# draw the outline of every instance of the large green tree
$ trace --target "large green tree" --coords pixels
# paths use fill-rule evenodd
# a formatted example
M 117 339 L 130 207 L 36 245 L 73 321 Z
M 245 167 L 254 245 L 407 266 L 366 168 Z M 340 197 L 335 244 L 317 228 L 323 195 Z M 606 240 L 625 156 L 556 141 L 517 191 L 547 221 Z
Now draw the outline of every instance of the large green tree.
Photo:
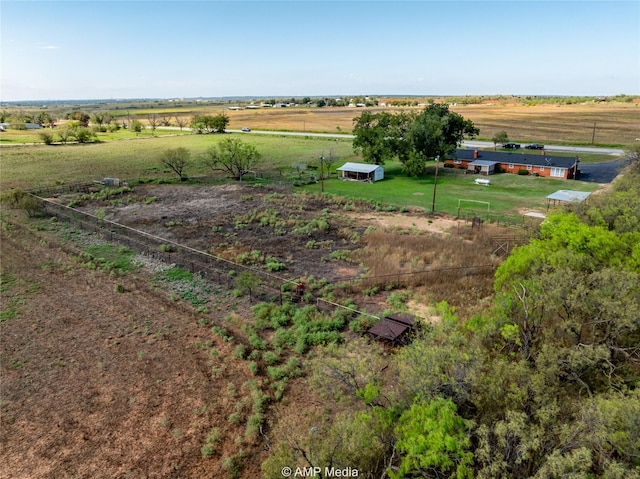
M 353 132 L 355 136 L 353 143 L 354 148 L 361 153 L 366 162 L 374 164 L 382 165 L 387 161 L 400 155 L 405 142 L 406 129 L 411 119 L 410 115 L 402 113 L 398 114 L 393 114 L 386 112 L 375 113 L 365 110 L 360 117 L 354 118 L 354 125 Z
M 413 150 L 417 157 L 424 161 L 436 159 L 444 160 L 459 146 L 465 137 L 475 137 L 479 132 L 471 120 L 465 120 L 462 115 L 450 111 L 447 104 L 430 104 L 419 114 L 414 119 L 409 130 L 409 139 Z
M 406 173 L 410 176 L 419 176 L 425 173 L 428 160 L 443 159 L 452 153 L 465 137 L 474 137 L 479 131 L 471 120 L 467 120 L 459 114 L 450 111 L 447 104 L 431 104 L 418 114 L 406 113 L 393 114 L 386 112 L 375 113 L 364 111 L 361 116 L 354 119 L 354 149 L 362 154 L 366 162 L 383 165 L 386 161 L 396 158 L 401 162 Z

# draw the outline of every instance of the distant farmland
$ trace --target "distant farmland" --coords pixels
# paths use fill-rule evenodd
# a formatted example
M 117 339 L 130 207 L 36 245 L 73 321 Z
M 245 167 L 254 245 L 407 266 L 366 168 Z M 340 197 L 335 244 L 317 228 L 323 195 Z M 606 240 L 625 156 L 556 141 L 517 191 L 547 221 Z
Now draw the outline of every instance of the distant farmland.
M 452 106 L 452 110 L 473 121 L 480 130 L 480 138 L 489 140 L 497 132 L 503 130 L 507 132 L 511 140 L 525 142 L 591 144 L 595 124 L 594 144 L 613 145 L 622 145 L 631 142 L 640 135 L 640 103 L 592 103 L 581 105 L 541 105 L 535 106 L 490 104 L 480 105 Z M 290 131 L 349 133 L 353 125 L 353 119 L 361 114 L 362 108 L 316 108 L 296 107 L 294 108 L 268 108 L 257 110 L 241 110 L 227 111 L 231 129 L 238 129 L 245 126 L 256 129 Z M 370 108 L 375 111 L 393 111 L 397 108 Z

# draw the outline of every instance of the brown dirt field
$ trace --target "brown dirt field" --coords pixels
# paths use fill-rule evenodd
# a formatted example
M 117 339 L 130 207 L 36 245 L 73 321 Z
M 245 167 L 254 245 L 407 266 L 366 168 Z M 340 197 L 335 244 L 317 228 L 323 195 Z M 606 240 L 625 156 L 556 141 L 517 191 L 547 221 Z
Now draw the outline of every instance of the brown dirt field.
M 220 186 L 165 185 L 136 187 L 134 194 L 138 197 L 154 197 L 158 199 L 150 204 L 136 202 L 119 206 L 107 206 L 90 204 L 81 209 L 89 211 L 102 208 L 106 213 L 105 219 L 113 221 L 235 261 L 240 254 L 259 250 L 263 256 L 272 256 L 287 265 L 287 269 L 277 275 L 289 278 L 311 275 L 333 281 L 342 276 L 353 276 L 358 274 L 358 268 L 344 262 L 328 261 L 331 251 L 337 249 L 352 249 L 356 246 L 344 235 L 348 232 L 363 231 L 366 227 L 363 221 L 345 221 L 345 217 L 331 214 L 328 220 L 330 226 L 327 232 L 315 230 L 294 233 L 295 223 L 304 223 L 316 218 L 320 210 L 332 206 L 330 202 L 320 197 L 313 197 L 303 204 L 290 199 L 282 188 L 259 188 L 235 184 Z M 254 218 L 267 210 L 270 218 L 280 220 L 284 226 L 263 225 Z M 306 246 L 309 241 L 315 241 L 322 246 L 311 248 Z
M 242 478 L 260 477 L 260 464 L 267 456 L 264 438 L 244 439 L 244 423 L 231 427 L 229 414 L 250 408 L 244 383 L 251 378 L 246 362 L 235 358 L 234 347 L 243 339 L 237 332 L 251 305 L 246 298 L 221 300 L 211 307 L 212 311 L 198 314 L 189 303 L 171 300 L 171 293 L 154 281 L 151 270 L 141 269 L 119 276 L 86 267 L 75 244 L 52 231 L 34 227 L 40 220 L 26 222 L 14 211 L 3 211 L 1 232 L 2 314 L 14 308 L 16 315 L 4 315 L 0 324 L 1 424 L 0 477 L 4 479 L 166 477 L 197 478 L 228 477 L 223 461 L 244 451 Z M 419 214 L 394 214 L 372 211 L 350 212 L 322 197 L 281 194 L 278 189 L 233 184 L 224 186 L 148 185 L 137 187 L 118 203 L 85 203 L 84 210 L 104 209 L 107 218 L 197 248 L 231 256 L 257 249 L 286 263 L 286 277 L 313 276 L 334 281 L 361 273 L 361 266 L 330 258 L 332 250 L 362 248 L 364 241 L 354 241 L 352 235 L 372 226 L 379 227 L 381 241 L 398 241 L 399 251 L 388 249 L 388 259 L 402 264 L 408 255 L 432 254 L 438 264 L 445 253 L 471 241 L 448 233 L 456 223 L 447 217 L 428 219 Z M 442 299 L 461 287 L 470 293 L 459 302 L 474 304 L 491 293 L 491 271 L 481 285 L 479 276 L 445 278 L 430 289 L 417 289 L 409 306 L 416 314 L 432 314 L 423 304 Z M 266 435 L 270 435 L 268 424 L 277 424 L 281 413 L 305 411 L 310 403 L 303 377 L 289 384 L 284 403 L 272 403 L 266 415 Z M 371 298 L 353 290 L 353 299 L 362 306 L 383 311 L 388 292 L 383 290 Z M 212 427 L 221 429 L 221 441 L 212 458 L 204 459 L 200 451 Z M 288 225 L 284 236 L 275 233 L 277 226 L 261 225 L 250 217 L 265 211 Z M 293 232 L 293 227 L 308 223 L 323 214 L 331 226 L 325 231 Z M 210 324 L 224 324 L 238 340 L 226 343 L 208 329 Z M 395 230 L 444 233 L 447 238 L 415 235 L 394 236 Z M 465 252 L 488 259 L 487 245 L 479 243 Z M 220 357 L 211 357 L 198 343 L 217 348 Z M 233 310 L 238 321 L 222 320 Z M 477 261 L 458 254 L 467 265 Z M 374 252 L 381 246 L 374 243 L 367 247 Z M 325 246 L 310 248 L 309 240 Z
M 166 294 L 152 287 L 144 272 L 118 278 L 79 265 L 74 256 L 60 249 L 46 233 L 35 233 L 4 216 L 1 255 L 4 310 L 11 299 L 18 298 L 17 316 L 1 323 L 1 424 L 0 477 L 5 479 L 162 477 L 213 478 L 225 476 L 221 469 L 222 457 L 238 449 L 231 439 L 243 433 L 228 427 L 227 419 L 237 401 L 226 393 L 229 383 L 238 391 L 249 374 L 241 364 L 223 359 L 231 356 L 232 346 L 219 340 L 195 322 L 199 318 L 192 310 L 169 300 Z M 209 459 L 202 459 L 200 451 L 209 429 L 217 425 L 223 433 L 224 450 Z M 196 340 L 211 340 L 219 352 L 224 371 L 222 377 L 212 378 L 208 354 L 194 347 Z M 243 447 L 255 452 L 245 463 L 245 477 L 259 477 L 260 449 L 250 444 Z M 118 283 L 125 285 L 126 293 L 115 292 Z

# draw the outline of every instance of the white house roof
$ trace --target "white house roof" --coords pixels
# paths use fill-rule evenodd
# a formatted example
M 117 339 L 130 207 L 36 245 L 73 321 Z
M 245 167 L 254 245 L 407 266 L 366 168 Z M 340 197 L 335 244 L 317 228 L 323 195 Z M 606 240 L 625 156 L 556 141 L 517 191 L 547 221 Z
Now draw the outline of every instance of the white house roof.
M 547 196 L 547 199 L 554 200 L 570 202 L 582 202 L 592 193 L 586 192 L 571 190 L 559 190 Z
M 349 171 L 363 173 L 371 173 L 379 168 L 383 168 L 379 165 L 365 164 L 359 163 L 348 162 L 335 170 L 342 171 Z

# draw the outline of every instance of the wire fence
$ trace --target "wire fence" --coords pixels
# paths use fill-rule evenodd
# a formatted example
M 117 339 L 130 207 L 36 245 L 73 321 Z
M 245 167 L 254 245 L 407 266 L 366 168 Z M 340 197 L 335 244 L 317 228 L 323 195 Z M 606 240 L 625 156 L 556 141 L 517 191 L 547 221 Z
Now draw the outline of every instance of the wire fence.
M 115 242 L 146 256 L 200 275 L 204 278 L 230 288 L 236 287 L 236 279 L 239 274 L 250 273 L 255 279 L 251 294 L 257 299 L 281 302 L 291 300 L 293 295 L 289 294 L 290 285 L 299 283 L 299 278 L 287 278 L 241 264 L 161 237 L 114 222 L 98 218 L 97 216 L 45 199 L 41 198 L 45 214 L 59 218 L 83 230 L 93 232 L 102 236 L 106 241 Z

